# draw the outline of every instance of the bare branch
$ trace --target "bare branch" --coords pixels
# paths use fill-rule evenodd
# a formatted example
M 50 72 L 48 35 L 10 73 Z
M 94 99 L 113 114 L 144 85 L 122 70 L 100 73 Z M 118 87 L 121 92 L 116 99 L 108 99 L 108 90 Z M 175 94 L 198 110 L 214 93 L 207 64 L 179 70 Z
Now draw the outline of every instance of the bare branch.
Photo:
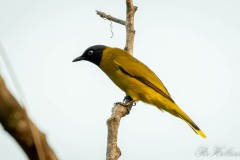
M 127 107 L 117 104 L 112 109 L 112 113 L 111 117 L 107 120 L 108 131 L 107 146 L 107 150 L 106 159 L 109 160 L 117 160 L 121 155 L 121 151 L 119 147 L 117 145 L 117 140 L 118 130 L 120 123 L 121 118 L 128 114 L 132 107 L 132 104 Z M 133 48 L 135 32 L 134 27 L 134 15 L 137 9 L 137 7 L 133 5 L 133 1 L 131 0 L 126 0 L 126 9 L 127 7 L 126 14 L 126 21 L 124 21 L 106 14 L 103 12 L 97 11 L 97 14 L 104 18 L 108 19 L 120 24 L 124 25 L 126 28 L 126 44 L 124 49 L 131 55 L 133 55 Z M 128 99 L 124 102 L 127 104 L 132 100 Z
M 4 82 L 2 78 L 0 76 L 0 122 L 4 128 L 18 143 L 25 152 L 30 160 L 40 160 L 44 159 L 51 160 L 56 160 L 58 159 L 53 151 L 49 145 L 48 144 L 45 135 L 39 130 L 37 128 L 30 119 L 29 120 L 25 111 L 11 94 L 6 87 Z M 37 146 L 33 137 L 33 133 L 34 134 L 38 137 L 38 141 L 40 141 L 42 149 L 44 154 L 38 155 Z
M 133 5 L 133 1 L 131 0 L 126 0 L 127 11 L 126 16 L 126 39 L 125 50 L 131 55 L 133 55 L 133 48 L 135 32 L 134 27 L 134 15 L 137 9 L 137 7 Z
M 114 17 L 103 12 L 96 10 L 96 12 L 100 17 L 105 18 L 109 20 L 120 24 L 125 26 L 126 24 L 126 22 L 125 21 Z
M 108 135 L 107 152 L 107 160 L 114 160 L 118 159 L 121 155 L 121 151 L 117 145 L 118 128 L 119 128 L 121 118 L 125 116 L 129 112 L 126 112 L 126 107 L 124 107 L 120 105 L 115 105 L 112 109 L 112 113 L 111 117 L 107 120 L 108 131 Z

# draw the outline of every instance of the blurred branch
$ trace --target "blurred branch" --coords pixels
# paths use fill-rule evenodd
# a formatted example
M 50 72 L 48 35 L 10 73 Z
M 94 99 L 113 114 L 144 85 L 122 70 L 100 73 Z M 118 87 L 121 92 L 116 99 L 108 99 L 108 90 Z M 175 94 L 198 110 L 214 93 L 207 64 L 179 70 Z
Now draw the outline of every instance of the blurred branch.
M 120 123 L 121 118 L 128 114 L 131 109 L 132 106 L 126 107 L 123 106 L 119 104 L 116 104 L 112 109 L 112 113 L 111 117 L 107 120 L 108 131 L 107 146 L 107 152 L 106 159 L 109 160 L 114 160 L 118 159 L 121 155 L 121 151 L 117 145 L 117 140 L 118 130 Z M 135 32 L 134 27 L 134 15 L 137 9 L 137 7 L 133 5 L 133 0 L 126 0 L 126 21 L 121 20 L 117 18 L 111 16 L 103 12 L 97 11 L 97 14 L 101 16 L 102 18 L 106 18 L 107 19 L 123 25 L 126 27 L 126 42 L 125 47 L 124 49 L 131 55 L 133 55 L 133 48 Z M 128 100 L 124 102 L 126 103 L 127 105 L 130 100 Z
M 6 87 L 6 86 L 1 76 L 0 77 L 0 122 L 4 128 L 18 143 L 27 155 L 30 160 L 44 160 L 42 159 L 50 160 L 56 160 L 58 159 L 53 151 L 47 142 L 46 137 L 34 124 L 27 116 L 27 115 L 25 111 L 16 100 L 9 91 Z M 37 149 L 37 145 L 38 145 L 34 139 L 33 135 L 34 135 L 38 138 L 37 141 L 41 143 L 42 150 L 44 154 L 39 155 Z

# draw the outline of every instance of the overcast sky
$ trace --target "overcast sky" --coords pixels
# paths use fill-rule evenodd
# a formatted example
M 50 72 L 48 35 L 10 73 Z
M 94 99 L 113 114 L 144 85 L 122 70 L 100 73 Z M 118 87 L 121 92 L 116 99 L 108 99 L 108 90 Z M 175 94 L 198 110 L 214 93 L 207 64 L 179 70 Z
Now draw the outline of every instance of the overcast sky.
M 175 101 L 195 122 L 207 134 L 207 139 L 202 138 L 194 133 L 190 127 L 183 121 L 165 112 L 163 113 L 155 107 L 140 102 L 134 107 L 129 115 L 122 119 L 119 132 L 118 142 L 122 152 L 121 160 L 137 160 L 162 159 L 170 160 L 183 159 L 188 160 L 199 159 L 195 154 L 201 146 L 206 146 L 211 153 L 215 146 L 224 146 L 228 149 L 233 148 L 235 152 L 240 152 L 239 136 L 240 132 L 240 96 L 239 92 L 240 88 L 240 0 L 181 0 L 157 0 L 147 1 L 135 0 L 134 2 L 138 9 L 135 16 L 135 27 L 136 31 L 134 51 L 134 56 L 145 63 L 156 73 L 166 86 Z M 73 59 L 81 54 L 89 46 L 99 44 L 123 48 L 125 44 L 125 28 L 117 24 L 113 24 L 114 35 L 111 39 L 110 22 L 99 18 L 95 13 L 95 9 L 103 11 L 120 18 L 125 19 L 125 0 L 116 1 L 82 0 L 0 0 L 0 42 L 7 54 L 15 71 L 26 98 L 28 112 L 31 118 L 42 131 L 46 133 L 48 141 L 61 160 L 75 160 L 84 159 L 88 160 L 105 159 L 107 132 L 106 120 L 110 116 L 113 103 L 122 100 L 125 94 L 113 84 L 101 70 L 92 64 L 87 62 L 71 63 Z M 0 160 L 26 160 L 27 158 L 17 143 L 0 127 Z M 0 66 L 1 74 L 16 97 L 20 97 L 13 85 L 1 57 Z M 214 157 L 205 157 L 209 159 Z

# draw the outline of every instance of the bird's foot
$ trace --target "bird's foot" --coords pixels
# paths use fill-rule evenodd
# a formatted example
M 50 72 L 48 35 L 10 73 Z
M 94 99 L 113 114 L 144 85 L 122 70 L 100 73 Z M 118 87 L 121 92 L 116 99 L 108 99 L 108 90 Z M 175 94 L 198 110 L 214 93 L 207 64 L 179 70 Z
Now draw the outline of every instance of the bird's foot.
M 133 105 L 137 105 L 136 104 L 134 101 L 131 101 L 127 103 L 119 102 L 114 103 L 115 107 L 117 105 L 122 105 L 120 106 L 126 107 L 127 110 L 127 114 L 129 114 Z
M 117 102 L 113 104 L 116 105 L 121 105 L 127 108 L 127 114 L 129 114 L 133 105 L 134 107 L 136 104 L 136 103 L 130 96 L 126 95 L 123 100 L 123 102 Z
M 124 103 L 129 103 L 127 102 L 133 101 L 132 97 L 128 95 L 126 95 L 123 100 Z
M 131 101 L 127 103 L 119 102 L 115 102 L 114 105 L 116 106 L 117 105 L 121 105 L 125 107 L 135 106 L 136 104 L 136 102 L 132 101 Z

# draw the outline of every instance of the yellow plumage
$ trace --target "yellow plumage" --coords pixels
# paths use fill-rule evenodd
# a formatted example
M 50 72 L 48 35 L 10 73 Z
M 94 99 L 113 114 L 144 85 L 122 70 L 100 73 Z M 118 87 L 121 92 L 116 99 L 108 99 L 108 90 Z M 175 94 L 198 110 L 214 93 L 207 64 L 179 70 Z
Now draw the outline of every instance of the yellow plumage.
M 130 55 L 125 51 L 117 48 L 112 48 L 104 46 L 94 46 L 87 49 L 82 56 L 75 59 L 74 61 L 76 61 L 84 59 L 94 63 L 100 67 L 113 82 L 135 101 L 139 101 L 140 100 L 144 102 L 155 106 L 160 109 L 168 112 L 175 116 L 180 118 L 186 122 L 196 133 L 205 138 L 206 136 L 193 121 L 189 118 L 187 114 L 183 112 L 173 100 L 165 87 L 159 78 L 144 64 L 135 58 Z M 92 56 L 89 57 L 90 51 L 94 51 L 92 55 L 97 56 L 97 54 L 101 54 L 100 59 Z

